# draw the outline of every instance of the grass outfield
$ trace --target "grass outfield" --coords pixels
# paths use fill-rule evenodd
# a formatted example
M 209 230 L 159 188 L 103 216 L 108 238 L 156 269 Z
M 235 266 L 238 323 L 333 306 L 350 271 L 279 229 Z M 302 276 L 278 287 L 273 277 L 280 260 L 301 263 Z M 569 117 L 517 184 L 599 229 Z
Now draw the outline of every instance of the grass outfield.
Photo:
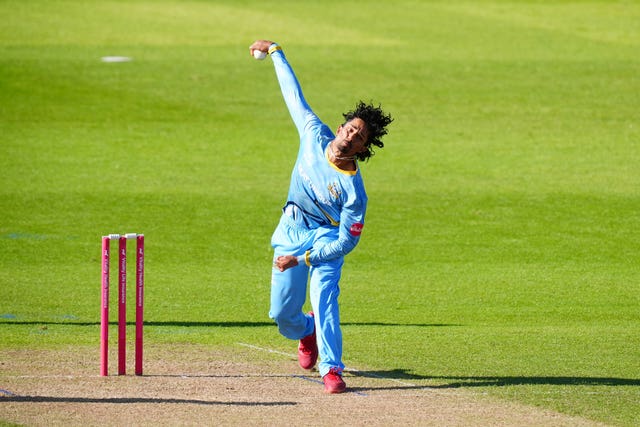
M 347 259 L 341 289 L 346 363 L 396 378 L 431 380 L 432 385 L 494 396 L 614 425 L 637 425 L 640 421 L 639 315 L 640 275 L 640 122 L 640 5 L 634 2 L 499 2 L 339 2 L 165 1 L 2 1 L 0 7 L 0 178 L 0 351 L 65 348 L 98 344 L 100 235 L 112 232 L 143 232 L 146 236 L 146 340 L 151 344 L 191 343 L 222 347 L 243 341 L 288 352 L 294 344 L 281 338 L 267 317 L 271 251 L 269 241 L 287 191 L 288 179 L 297 149 L 296 134 L 280 96 L 270 60 L 258 63 L 249 56 L 248 47 L 256 37 L 280 41 L 300 80 L 311 107 L 333 128 L 358 99 L 379 101 L 395 118 L 384 148 L 362 168 L 370 200 L 363 240 Z M 103 63 L 100 58 L 114 54 L 134 58 L 126 63 Z

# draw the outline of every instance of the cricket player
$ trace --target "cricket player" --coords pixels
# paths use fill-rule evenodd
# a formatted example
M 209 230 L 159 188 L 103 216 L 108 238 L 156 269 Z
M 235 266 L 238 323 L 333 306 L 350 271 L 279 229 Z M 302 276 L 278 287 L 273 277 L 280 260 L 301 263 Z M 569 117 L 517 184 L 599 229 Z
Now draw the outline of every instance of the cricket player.
M 274 252 L 271 285 L 271 304 L 269 314 L 284 337 L 300 341 L 298 347 L 299 365 L 305 369 L 313 369 L 319 356 L 318 370 L 323 379 L 325 393 L 341 393 L 347 388 L 342 378 L 342 340 L 338 302 L 340 276 L 345 256 L 355 248 L 363 231 L 367 202 L 367 197 L 358 161 L 368 160 L 373 154 L 373 146 L 383 147 L 381 137 L 387 134 L 387 127 L 392 121 L 391 116 L 384 113 L 381 108 L 360 101 L 354 110 L 344 114 L 345 122 L 338 126 L 335 134 L 319 119 L 306 102 L 299 83 L 280 46 L 272 41 L 258 40 L 249 47 L 251 55 L 256 50 L 267 53 L 271 57 L 285 103 L 300 136 L 299 152 L 292 173 L 287 199 L 279 222 L 271 241 Z M 306 314 L 302 310 L 307 296 L 307 283 L 313 312 Z

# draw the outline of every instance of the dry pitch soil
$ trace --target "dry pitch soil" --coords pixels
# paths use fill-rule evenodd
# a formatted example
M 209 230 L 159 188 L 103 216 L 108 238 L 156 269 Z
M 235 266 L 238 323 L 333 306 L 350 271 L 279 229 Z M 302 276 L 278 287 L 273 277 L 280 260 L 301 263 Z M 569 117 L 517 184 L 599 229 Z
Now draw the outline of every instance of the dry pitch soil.
M 370 375 L 365 372 L 351 370 L 345 373 L 348 391 L 339 395 L 325 395 L 317 372 L 303 371 L 298 367 L 293 354 L 289 355 L 238 343 L 237 348 L 207 348 L 200 346 L 179 345 L 145 348 L 145 376 L 119 376 L 99 377 L 98 349 L 72 348 L 55 351 L 7 351 L 0 349 L 0 425 L 4 422 L 33 426 L 109 426 L 113 425 L 162 426 L 217 425 L 350 425 L 385 426 L 394 425 L 449 426 L 589 426 L 598 424 L 586 420 L 509 402 L 500 401 L 463 389 L 438 389 L 421 380 L 401 380 Z M 116 358 L 112 352 L 110 371 L 115 370 Z M 132 370 L 132 360 L 127 367 Z

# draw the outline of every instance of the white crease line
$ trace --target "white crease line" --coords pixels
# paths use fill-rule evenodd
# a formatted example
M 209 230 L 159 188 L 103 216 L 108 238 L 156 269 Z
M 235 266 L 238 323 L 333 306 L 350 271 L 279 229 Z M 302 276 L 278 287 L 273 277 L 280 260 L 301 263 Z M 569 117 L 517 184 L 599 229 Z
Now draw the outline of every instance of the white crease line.
M 259 350 L 282 355 L 293 358 L 296 358 L 296 355 L 289 353 L 287 353 L 276 350 L 260 347 L 253 345 L 245 343 L 238 342 L 237 344 L 243 346 Z
M 398 383 L 405 386 L 417 387 L 417 385 L 396 379 L 387 377 L 380 375 L 371 373 L 367 373 L 353 368 L 345 368 L 344 371 L 354 373 L 366 377 L 371 377 L 379 379 L 382 379 Z M 296 355 L 279 351 L 277 350 L 266 348 L 261 347 L 245 343 L 238 342 L 237 344 L 246 347 L 267 352 L 277 354 L 283 355 L 288 357 L 295 358 Z
M 101 377 L 97 374 L 95 375 L 0 375 L 0 380 L 1 378 L 24 379 L 68 379 L 91 378 L 96 378 Z
M 356 373 L 357 374 L 366 377 L 371 377 L 379 379 L 382 379 L 398 383 L 405 386 L 415 387 L 419 387 L 415 384 L 403 381 L 393 378 L 387 377 L 380 375 L 367 372 L 364 372 L 357 369 L 351 368 L 345 368 L 344 371 Z

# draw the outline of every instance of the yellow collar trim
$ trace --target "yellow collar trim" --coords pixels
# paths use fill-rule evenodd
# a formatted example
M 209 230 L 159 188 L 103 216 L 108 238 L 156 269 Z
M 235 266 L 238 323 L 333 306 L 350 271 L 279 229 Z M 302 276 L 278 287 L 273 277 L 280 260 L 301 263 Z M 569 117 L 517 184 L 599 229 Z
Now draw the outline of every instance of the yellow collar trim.
M 329 145 L 327 145 L 326 149 L 326 153 L 325 153 L 327 161 L 332 168 L 341 173 L 352 176 L 357 174 L 358 170 L 358 164 L 356 160 L 356 169 L 353 171 L 344 170 L 340 168 L 332 162 L 331 161 L 329 155 Z

